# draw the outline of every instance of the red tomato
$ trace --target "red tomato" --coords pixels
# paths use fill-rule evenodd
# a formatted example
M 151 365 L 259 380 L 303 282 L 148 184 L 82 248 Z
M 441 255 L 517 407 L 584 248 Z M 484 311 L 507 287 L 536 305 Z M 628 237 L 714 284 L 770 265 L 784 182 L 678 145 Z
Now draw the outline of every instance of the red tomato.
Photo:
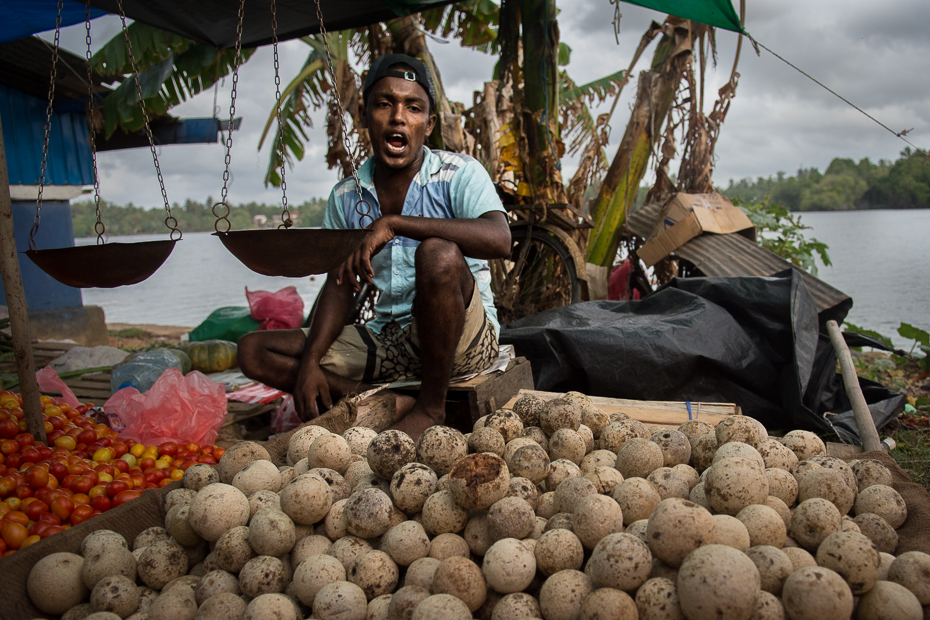
M 139 467 L 144 471 L 149 468 L 155 467 L 155 459 L 150 457 L 145 457 L 138 461 Z
M 170 480 L 172 479 L 167 477 L 163 479 L 158 483 L 159 488 L 160 487 L 164 487 L 173 482 L 173 480 Z
M 53 525 L 61 525 L 61 520 L 58 516 L 51 512 L 47 512 L 40 515 L 37 522 L 45 522 L 49 523 Z
M 213 455 L 217 460 L 221 459 L 223 455 L 224 455 L 226 450 L 223 448 L 219 447 L 215 447 L 213 451 Z
M 21 466 L 23 461 L 22 456 L 18 453 L 13 453 L 6 456 L 5 464 L 11 469 L 17 469 Z
M 51 448 L 43 445 L 37 449 L 41 460 L 46 460 L 51 458 L 55 451 Z
M 113 467 L 109 464 L 101 463 L 94 468 L 97 473 L 105 473 L 111 476 L 115 475 Z
M 15 440 L 19 443 L 22 448 L 28 445 L 33 445 L 35 442 L 34 436 L 29 433 L 23 432 L 25 433 L 20 433 L 15 436 Z
M 197 462 L 202 463 L 214 465 L 217 464 L 217 460 L 213 456 L 209 455 L 201 455 Z
M 2 464 L 3 458 L 4 458 L 2 454 L 0 454 L 0 477 L 5 476 L 8 472 L 8 468 L 7 466 Z
M 60 431 L 64 428 L 65 424 L 65 420 L 59 415 L 51 416 L 48 421 L 50 422 L 52 426 L 55 431 Z
M 112 462 L 112 467 L 122 473 L 128 472 L 129 468 L 129 463 L 121 459 L 117 459 Z
M 90 518 L 94 512 L 94 508 L 90 505 L 82 505 L 75 508 L 71 516 L 71 523 L 74 525 L 78 525 Z
M 60 463 L 53 463 L 49 469 L 49 473 L 59 480 L 63 480 L 64 477 L 68 475 L 68 470 L 67 466 Z
M 48 522 L 37 522 L 28 530 L 31 535 L 41 535 L 48 528 L 54 526 Z
M 77 477 L 71 482 L 70 489 L 76 493 L 87 494 L 94 485 L 95 483 L 88 475 L 82 475 Z
M 158 451 L 159 455 L 167 455 L 172 456 L 178 453 L 179 447 L 177 443 L 171 442 L 164 442 L 158 447 Z
M 0 438 L 7 439 L 13 439 L 19 432 L 19 427 L 17 423 L 9 419 L 4 419 L 0 424 Z
M 17 523 L 7 522 L 0 531 L 0 535 L 6 544 L 11 549 L 19 549 L 29 534 L 27 529 L 24 525 Z
M 108 497 L 112 498 L 121 492 L 129 490 L 129 486 L 126 482 L 119 480 L 114 480 L 106 485 L 106 493 Z
M 24 484 L 21 484 L 15 488 L 14 495 L 22 500 L 33 496 L 34 492 L 32 488 L 28 485 Z
M 28 469 L 25 474 L 26 482 L 32 489 L 39 489 L 47 486 L 49 481 L 49 472 L 44 468 L 40 466 L 33 466 Z
M 157 476 L 155 472 L 148 472 L 143 474 L 143 479 L 146 484 L 156 484 L 161 479 Z
M 114 458 L 119 458 L 125 454 L 129 452 L 129 446 L 122 442 L 112 443 L 112 447 L 114 451 Z
M 54 534 L 63 532 L 64 528 L 59 525 L 52 525 L 44 530 L 40 537 L 44 539 Z
M 112 507 L 116 507 L 126 502 L 136 498 L 140 496 L 142 492 L 135 490 L 127 490 L 119 493 L 113 497 L 112 503 Z
M 59 496 L 52 500 L 50 507 L 52 512 L 63 521 L 66 521 L 71 515 L 74 509 L 74 505 L 70 497 Z
M 26 506 L 24 511 L 31 521 L 37 521 L 42 514 L 49 512 L 49 507 L 44 501 L 35 501 Z
M 109 510 L 112 504 L 111 499 L 105 495 L 100 495 L 102 496 L 92 497 L 90 505 L 96 510 L 103 512 Z
M 85 429 L 78 434 L 77 439 L 79 443 L 91 444 L 97 441 L 97 437 L 96 432 L 91 429 Z
M 20 448 L 20 444 L 13 439 L 9 439 L 3 441 L 0 445 L 0 451 L 6 456 L 19 452 Z
M 17 485 L 15 480 L 9 476 L 5 476 L 0 479 L 0 499 L 4 499 L 13 493 Z
M 36 448 L 30 446 L 23 448 L 20 454 L 24 462 L 28 462 L 33 463 L 37 462 L 41 460 L 41 456 L 39 452 Z

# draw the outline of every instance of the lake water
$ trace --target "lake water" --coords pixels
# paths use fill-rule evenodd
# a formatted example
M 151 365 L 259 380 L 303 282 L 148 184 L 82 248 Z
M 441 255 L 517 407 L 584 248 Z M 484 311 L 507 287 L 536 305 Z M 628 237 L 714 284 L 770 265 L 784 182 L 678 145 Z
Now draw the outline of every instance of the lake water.
M 820 267 L 820 277 L 853 298 L 854 304 L 848 318 L 850 322 L 890 336 L 898 346 L 911 345 L 895 332 L 902 321 L 924 329 L 930 328 L 930 210 L 821 212 L 801 214 L 802 223 L 813 228 L 808 234 L 828 244 L 832 267 Z M 295 279 L 266 277 L 252 272 L 227 252 L 219 240 L 208 233 L 187 233 L 162 267 L 149 279 L 139 284 L 113 289 L 84 289 L 84 303 L 104 307 L 108 322 L 196 326 L 214 309 L 225 306 L 246 306 L 245 289 L 275 291 L 290 285 L 296 286 L 309 311 L 324 277 Z M 136 236 L 111 239 L 127 242 L 161 239 L 165 236 Z M 79 239 L 78 245 L 93 243 L 95 239 Z

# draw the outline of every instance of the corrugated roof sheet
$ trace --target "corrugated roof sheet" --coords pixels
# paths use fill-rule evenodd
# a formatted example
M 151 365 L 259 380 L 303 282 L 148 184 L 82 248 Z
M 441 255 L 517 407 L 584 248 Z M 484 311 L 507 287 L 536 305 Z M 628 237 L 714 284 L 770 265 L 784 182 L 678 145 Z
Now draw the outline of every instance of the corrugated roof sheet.
M 737 234 L 723 235 L 704 233 L 675 250 L 672 255 L 689 263 L 699 272 L 707 276 L 770 276 L 782 271 L 793 268 L 799 271 L 816 304 L 822 322 L 832 318 L 841 323 L 852 306 L 852 300 L 849 296 L 814 276 L 796 267 L 772 252 Z M 630 216 L 627 227 L 632 234 L 645 240 L 650 234 L 661 209 L 661 204 L 646 205 Z

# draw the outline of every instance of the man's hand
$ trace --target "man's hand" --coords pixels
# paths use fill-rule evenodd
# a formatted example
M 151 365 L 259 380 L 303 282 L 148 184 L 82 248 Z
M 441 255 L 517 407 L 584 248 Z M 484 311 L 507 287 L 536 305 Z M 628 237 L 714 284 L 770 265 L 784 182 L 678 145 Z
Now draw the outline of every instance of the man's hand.
M 346 260 L 339 269 L 336 282 L 340 285 L 344 282 L 348 281 L 356 292 L 361 288 L 357 280 L 358 278 L 372 286 L 374 273 L 371 263 L 371 258 L 379 253 L 389 241 L 393 239 L 395 235 L 392 223 L 393 219 L 389 216 L 384 216 L 375 220 L 372 226 L 371 232 L 362 243 Z
M 328 411 L 332 406 L 332 401 L 327 380 L 318 364 L 304 364 L 300 371 L 293 393 L 296 411 L 302 420 L 309 420 L 317 417 L 321 414 L 317 405 L 317 399 L 319 398 Z

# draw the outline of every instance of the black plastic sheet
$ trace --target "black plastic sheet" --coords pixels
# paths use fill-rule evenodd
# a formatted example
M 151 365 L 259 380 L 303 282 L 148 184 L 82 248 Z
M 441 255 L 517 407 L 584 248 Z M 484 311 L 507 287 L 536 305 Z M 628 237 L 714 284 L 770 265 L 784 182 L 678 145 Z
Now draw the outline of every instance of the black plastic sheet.
M 644 300 L 624 302 L 604 301 L 586 302 L 543 312 L 502 327 L 500 342 L 515 345 L 518 354 L 531 360 L 536 389 L 561 392 L 575 390 L 591 395 L 642 400 L 732 402 L 773 430 L 800 428 L 823 432 L 834 432 L 847 441 L 858 441 L 858 435 L 839 375 L 835 373 L 836 357 L 827 337 L 818 333 L 818 317 L 814 303 L 799 274 L 793 270 L 767 277 L 679 278 Z M 904 396 L 862 380 L 863 389 L 878 428 L 903 409 Z

